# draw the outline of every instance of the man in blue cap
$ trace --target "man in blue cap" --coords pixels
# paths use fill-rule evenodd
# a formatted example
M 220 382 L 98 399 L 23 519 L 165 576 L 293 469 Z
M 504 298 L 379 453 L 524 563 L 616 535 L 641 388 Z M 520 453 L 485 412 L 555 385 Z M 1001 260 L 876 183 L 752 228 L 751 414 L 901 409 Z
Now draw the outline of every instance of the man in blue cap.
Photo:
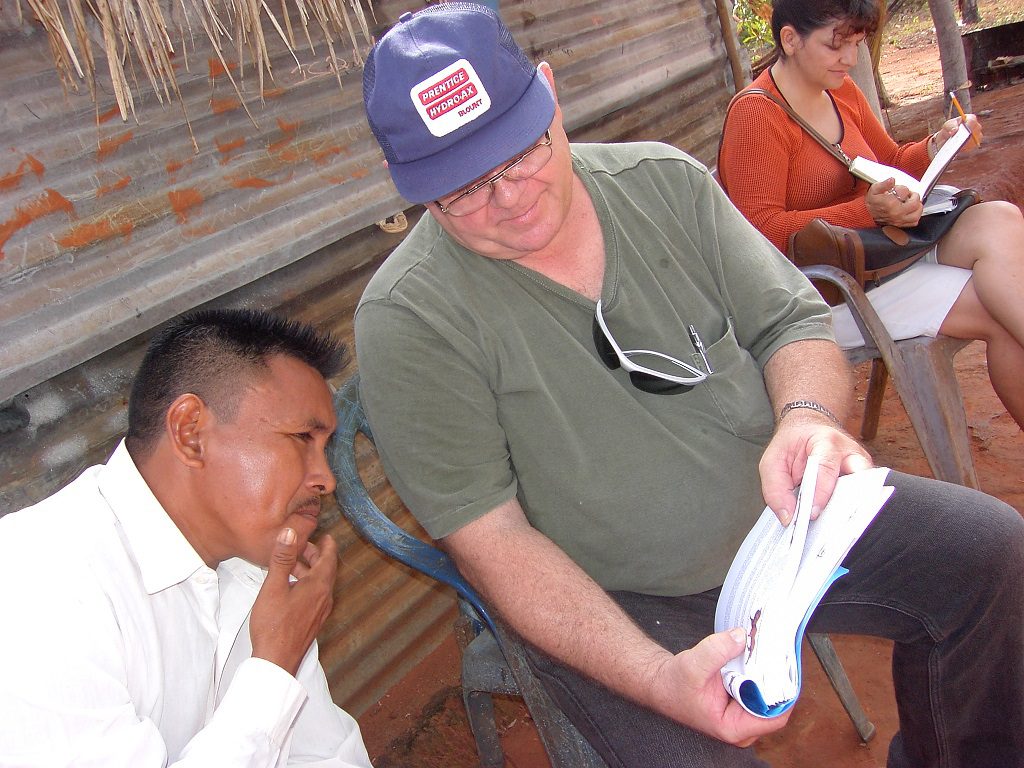
M 611 766 L 760 766 L 751 743 L 787 721 L 755 719 L 725 695 L 719 669 L 744 649 L 743 631 L 712 632 L 717 593 L 736 549 L 766 503 L 787 523 L 808 457 L 822 462 L 813 506 L 823 508 L 840 474 L 870 466 L 869 454 L 840 427 L 851 397 L 848 368 L 833 339 L 828 308 L 805 279 L 736 212 L 702 165 L 662 144 L 569 145 L 549 66 L 533 67 L 495 14 L 477 5 L 457 2 L 404 15 L 368 56 L 363 80 L 367 116 L 400 194 L 429 211 L 373 277 L 356 311 L 355 330 L 363 399 L 388 476 L 412 512 L 498 612 L 531 645 L 531 663 L 555 699 Z M 828 590 L 810 628 L 891 637 L 902 730 L 892 744 L 890 765 L 1020 765 L 1024 751 L 1024 525 L 1018 512 L 980 493 L 893 472 L 886 482 L 897 490 L 844 562 L 851 572 Z

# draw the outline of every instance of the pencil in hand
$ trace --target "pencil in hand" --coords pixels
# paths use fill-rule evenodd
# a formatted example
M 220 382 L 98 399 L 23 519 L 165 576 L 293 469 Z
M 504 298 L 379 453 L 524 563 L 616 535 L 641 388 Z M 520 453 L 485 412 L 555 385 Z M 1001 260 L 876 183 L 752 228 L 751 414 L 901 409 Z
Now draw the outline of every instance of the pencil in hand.
M 966 125 L 966 115 L 956 95 L 955 91 L 951 90 L 949 94 L 952 104 L 955 108 L 964 124 Z M 971 137 L 976 147 L 980 147 L 980 143 L 976 136 L 971 131 Z M 971 129 L 968 127 L 969 133 Z

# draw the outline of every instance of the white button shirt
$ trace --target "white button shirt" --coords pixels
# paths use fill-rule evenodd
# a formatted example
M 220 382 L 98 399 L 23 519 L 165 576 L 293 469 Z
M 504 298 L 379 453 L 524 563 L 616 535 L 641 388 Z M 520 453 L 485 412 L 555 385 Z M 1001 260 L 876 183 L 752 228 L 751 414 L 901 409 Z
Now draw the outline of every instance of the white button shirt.
M 302 765 L 342 768 L 371 766 L 355 720 L 332 703 L 314 642 L 295 678 L 272 663 L 251 657 L 248 616 L 265 574 L 261 569 L 237 558 L 210 570 L 163 510 L 137 470 L 122 441 L 106 465 L 92 467 L 61 491 L 33 506 L 0 519 L 0 766 L 198 766 L 222 768 Z

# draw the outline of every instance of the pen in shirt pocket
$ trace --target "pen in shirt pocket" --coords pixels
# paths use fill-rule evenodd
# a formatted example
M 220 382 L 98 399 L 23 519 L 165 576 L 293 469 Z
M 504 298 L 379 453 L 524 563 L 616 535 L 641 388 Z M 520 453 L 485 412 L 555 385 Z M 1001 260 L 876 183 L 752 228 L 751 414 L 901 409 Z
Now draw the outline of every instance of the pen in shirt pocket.
M 703 361 L 708 374 L 712 374 L 714 372 L 707 357 L 704 345 L 695 327 L 692 324 L 687 326 L 690 338 L 693 345 L 696 350 L 700 355 Z

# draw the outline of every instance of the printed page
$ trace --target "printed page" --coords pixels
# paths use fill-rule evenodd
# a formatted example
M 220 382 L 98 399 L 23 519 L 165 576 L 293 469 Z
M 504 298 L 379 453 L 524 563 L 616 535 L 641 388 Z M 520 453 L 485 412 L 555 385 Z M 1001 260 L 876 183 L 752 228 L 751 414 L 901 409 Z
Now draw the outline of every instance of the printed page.
M 804 553 L 791 596 L 795 604 L 808 604 L 862 534 L 895 489 L 882 485 L 890 469 L 882 467 L 871 469 L 840 477 L 830 500 L 817 519 L 809 526 Z
M 801 681 L 800 646 L 806 621 L 832 582 L 846 572 L 839 565 L 894 490 L 883 484 L 889 469 L 875 468 L 840 477 L 829 502 L 816 521 L 808 521 L 815 480 L 812 476 L 809 490 L 805 490 L 809 471 L 802 482 L 798 512 L 788 529 L 783 527 L 767 507 L 743 543 L 726 578 L 716 611 L 716 631 L 742 626 L 749 638 L 745 652 L 722 667 L 723 683 L 732 696 L 751 713 L 763 717 L 777 716 L 791 707 L 799 693 Z M 791 552 L 785 545 L 797 537 L 803 539 L 799 565 L 792 576 Z M 804 512 L 805 536 L 794 535 L 788 530 L 798 524 Z M 765 562 L 777 557 L 786 562 Z
M 952 211 L 956 206 L 955 194 L 960 190 L 952 186 L 941 184 L 937 184 L 929 194 L 926 202 L 923 207 L 922 216 Z
M 938 179 L 956 154 L 970 138 L 971 135 L 965 124 L 961 124 L 955 134 L 947 140 L 937 152 L 920 180 L 901 170 L 864 157 L 859 156 L 851 162 L 850 171 L 856 176 L 872 184 L 891 178 L 895 179 L 896 184 L 905 186 L 912 192 L 917 193 L 924 202 L 936 184 Z
M 748 670 L 758 670 L 756 682 L 759 689 L 788 688 L 786 682 L 794 677 L 790 669 L 792 643 L 782 638 L 776 628 L 791 626 L 795 610 L 798 622 L 804 611 L 788 599 L 803 554 L 818 466 L 817 460 L 810 460 L 807 465 L 797 496 L 796 510 L 789 526 L 783 527 L 771 509 L 767 507 L 744 541 L 729 570 L 716 609 L 715 631 L 741 626 L 747 632 L 747 646 L 743 654 L 727 663 L 722 671 L 726 687 L 740 701 L 741 689 L 751 677 Z
M 891 178 L 895 179 L 896 184 L 905 186 L 911 191 L 920 195 L 925 188 L 919 180 L 899 169 L 859 156 L 851 162 L 850 170 L 854 175 L 872 184 Z
M 948 139 L 937 152 L 922 177 L 921 181 L 922 189 L 919 193 L 923 199 L 927 198 L 940 176 L 957 153 L 970 138 L 971 134 L 966 125 L 961 122 L 956 133 Z

